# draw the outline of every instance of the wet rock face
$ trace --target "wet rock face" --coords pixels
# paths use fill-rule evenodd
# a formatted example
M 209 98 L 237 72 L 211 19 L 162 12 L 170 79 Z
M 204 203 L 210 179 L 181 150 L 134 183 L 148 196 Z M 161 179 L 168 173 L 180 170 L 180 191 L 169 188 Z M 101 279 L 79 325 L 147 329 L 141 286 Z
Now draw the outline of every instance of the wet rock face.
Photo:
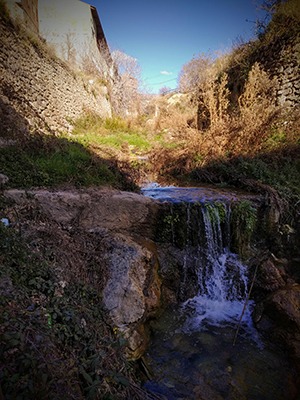
M 265 307 L 267 314 L 278 322 L 282 326 L 283 326 L 288 330 L 297 331 L 300 333 L 300 284 L 295 284 L 291 286 L 289 285 L 279 290 L 274 293 L 267 299 Z
M 273 261 L 269 258 L 260 264 L 255 284 L 256 288 L 258 288 L 268 292 L 272 292 L 285 286 L 285 281 L 283 277 L 285 274 L 284 272 L 276 267 Z
M 253 291 L 256 302 L 252 317 L 254 322 L 259 330 L 270 336 L 290 348 L 291 343 L 300 343 L 300 286 L 293 278 L 290 269 L 288 260 L 284 258 L 279 259 L 269 252 L 265 252 L 258 256 L 250 262 L 251 269 L 257 268 L 257 273 L 254 280 L 254 287 Z M 298 356 L 300 359 L 300 351 Z
M 257 324 L 258 329 L 268 335 L 281 346 L 288 350 L 296 362 L 296 366 L 300 367 L 300 288 L 300 284 L 295 284 L 291 285 L 288 285 L 281 289 L 269 295 L 269 296 L 262 305 L 263 309 L 260 320 Z
M 170 244 L 160 244 L 158 247 L 158 253 L 160 268 L 160 273 L 163 282 L 162 291 L 163 299 L 169 304 L 182 302 L 196 295 L 199 289 L 198 277 L 197 276 L 195 264 L 195 260 L 197 260 L 197 247 L 189 247 L 187 250 L 178 248 Z
M 272 254 L 265 258 L 259 263 L 257 275 L 254 286 L 256 294 L 260 298 L 255 307 L 253 314 L 253 319 L 259 331 L 270 337 L 281 346 L 288 349 L 298 364 L 300 359 L 300 284 L 297 284 L 291 277 L 288 272 L 287 260 L 282 260 L 276 259 Z

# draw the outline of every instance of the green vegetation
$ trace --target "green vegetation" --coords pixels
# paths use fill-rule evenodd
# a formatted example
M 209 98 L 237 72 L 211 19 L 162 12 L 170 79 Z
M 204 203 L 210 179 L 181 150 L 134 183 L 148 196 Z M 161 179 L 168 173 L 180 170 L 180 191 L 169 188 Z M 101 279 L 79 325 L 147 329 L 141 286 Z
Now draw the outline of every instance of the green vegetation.
M 166 214 L 162 219 L 162 225 L 160 229 L 159 235 L 159 239 L 163 241 L 170 242 L 172 243 L 174 239 L 174 234 L 175 230 L 176 232 L 178 231 L 176 228 L 178 224 L 182 224 L 184 220 L 180 219 L 180 215 L 177 213 L 176 209 L 171 208 L 171 214 Z
M 55 262 L 50 262 L 51 257 L 46 257 L 32 248 L 17 234 L 10 228 L 0 224 L 0 357 L 3 362 L 0 373 L 1 387 L 6 399 L 53 399 L 64 398 L 113 399 L 131 398 L 130 387 L 133 375 L 132 366 L 125 360 L 123 347 L 125 343 L 122 337 L 116 336 L 107 315 L 102 309 L 101 294 L 97 289 L 97 285 L 85 284 L 83 280 L 70 279 L 66 282 L 59 281 L 55 272 Z
M 244 200 L 239 202 L 233 207 L 232 216 L 233 224 L 239 226 L 241 230 L 245 233 L 247 237 L 251 238 L 250 237 L 253 233 L 256 226 L 257 220 L 257 210 L 253 206 L 250 201 Z
M 103 126 L 103 120 L 97 114 L 93 113 L 85 113 L 87 114 L 83 114 L 75 121 L 71 121 L 73 120 L 68 121 L 73 125 L 72 135 L 79 135 L 83 133 L 90 134 L 99 134 Z
M 243 257 L 248 256 L 247 252 L 250 247 L 252 236 L 257 226 L 257 210 L 253 206 L 251 202 L 246 200 L 242 200 L 234 204 L 232 209 L 231 222 L 232 241 L 233 249 L 239 254 Z
M 206 202 L 205 207 L 208 213 L 210 220 L 213 225 L 215 225 L 219 223 L 224 223 L 226 219 L 227 212 L 225 204 L 217 201 L 213 203 L 207 203 Z
M 44 138 L 31 137 L 21 149 L 18 145 L 0 149 L 0 160 L 2 173 L 8 175 L 10 179 L 10 187 L 19 187 L 23 188 L 34 187 L 54 187 L 59 185 L 70 184 L 77 186 L 106 185 L 121 188 L 133 189 L 135 187 L 126 176 L 118 170 L 116 163 L 96 157 L 94 153 L 88 148 L 77 142 L 63 137 L 59 138 L 45 136 Z
M 134 132 L 133 133 L 121 132 L 113 132 L 103 136 L 92 136 L 85 134 L 83 138 L 78 142 L 88 143 L 92 145 L 100 145 L 117 150 L 121 150 L 125 146 L 129 146 L 133 152 L 134 151 L 141 153 L 150 149 L 150 143 L 143 137 L 139 134 Z
M 114 153 L 121 150 L 129 157 L 135 154 L 142 154 L 148 151 L 152 146 L 151 139 L 147 133 L 140 128 L 135 127 L 131 128 L 129 122 L 120 118 L 108 118 L 104 120 L 94 114 L 87 114 L 80 117 L 78 120 L 74 121 L 74 128 L 72 134 L 76 137 L 73 139 L 86 146 L 98 147 L 99 151 L 101 151 L 101 147 L 109 150 Z

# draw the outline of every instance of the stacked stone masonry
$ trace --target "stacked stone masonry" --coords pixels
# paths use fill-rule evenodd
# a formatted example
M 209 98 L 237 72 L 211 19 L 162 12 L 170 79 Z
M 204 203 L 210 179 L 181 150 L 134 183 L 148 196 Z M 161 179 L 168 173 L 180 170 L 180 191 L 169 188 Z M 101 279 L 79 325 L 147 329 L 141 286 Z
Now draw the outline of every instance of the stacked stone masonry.
M 39 129 L 53 131 L 70 129 L 70 120 L 76 119 L 85 111 L 92 111 L 103 117 L 111 116 L 111 106 L 108 98 L 107 87 L 96 85 L 92 82 L 78 76 L 62 62 L 52 55 L 35 39 L 30 41 L 26 35 L 22 36 L 13 26 L 3 21 L 0 16 L 0 109 L 1 121 L 8 121 L 13 122 L 13 115 L 21 115 L 25 122 L 23 128 L 31 130 Z
M 257 61 L 260 62 L 269 73 L 272 78 L 275 77 L 278 82 L 278 87 L 277 96 L 279 104 L 289 108 L 299 106 L 300 102 L 300 36 L 289 38 L 288 39 L 282 38 L 270 45 L 264 51 L 260 51 Z

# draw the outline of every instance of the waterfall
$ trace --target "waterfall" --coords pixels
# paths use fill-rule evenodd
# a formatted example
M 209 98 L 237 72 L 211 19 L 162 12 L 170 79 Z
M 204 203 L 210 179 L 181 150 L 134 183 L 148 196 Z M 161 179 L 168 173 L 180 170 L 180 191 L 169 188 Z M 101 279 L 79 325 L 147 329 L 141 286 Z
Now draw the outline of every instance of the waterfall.
M 160 242 L 171 243 L 174 249 L 173 255 L 179 264 L 180 283 L 177 293 L 178 299 L 182 304 L 181 310 L 188 316 L 185 328 L 189 330 L 200 329 L 205 329 L 207 325 L 236 324 L 242 312 L 247 294 L 248 283 L 247 268 L 239 259 L 238 255 L 231 251 L 231 236 L 230 227 L 233 219 L 232 204 L 238 205 L 240 200 L 245 202 L 243 197 L 234 193 L 210 188 L 183 188 L 151 186 L 142 190 L 144 194 L 164 203 L 164 211 L 160 219 L 160 223 L 157 235 Z M 248 327 L 252 326 L 250 311 L 251 301 L 243 317 L 243 321 Z
M 294 370 L 284 358 L 281 351 L 277 354 L 270 350 L 252 324 L 250 309 L 254 303 L 248 302 L 238 334 L 238 339 L 233 346 L 237 331 L 237 326 L 243 311 L 248 294 L 248 268 L 239 257 L 247 256 L 252 237 L 255 216 L 254 201 L 242 195 L 234 198 L 232 194 L 204 188 L 150 188 L 145 194 L 163 203 L 157 219 L 157 229 L 155 235 L 160 265 L 160 272 L 165 292 L 166 306 L 151 326 L 152 332 L 151 343 L 144 359 L 154 374 L 152 379 L 146 382 L 145 387 L 150 390 L 169 399 L 191 398 L 220 399 L 286 399 L 290 383 L 297 375 L 289 375 L 288 369 L 294 374 Z
M 244 302 L 247 296 L 248 279 L 247 274 L 247 267 L 239 260 L 238 255 L 230 252 L 230 217 L 231 211 L 230 204 L 209 202 L 201 204 L 199 208 L 199 218 L 201 222 L 201 227 L 198 223 L 198 240 L 193 253 L 198 255 L 194 259 L 194 266 L 197 276 L 197 294 L 183 303 L 182 309 L 189 317 L 185 326 L 186 330 L 203 329 L 208 325 L 215 325 L 235 323 L 239 318 L 242 312 Z M 251 325 L 251 317 L 249 307 L 243 319 L 247 325 Z M 191 249 L 189 243 L 191 238 L 187 237 L 187 244 L 186 251 L 191 255 Z M 187 205 L 187 222 L 190 221 L 190 207 Z M 186 262 L 182 268 L 187 269 Z M 184 276 L 189 275 L 184 270 Z M 188 232 L 193 231 L 189 227 Z

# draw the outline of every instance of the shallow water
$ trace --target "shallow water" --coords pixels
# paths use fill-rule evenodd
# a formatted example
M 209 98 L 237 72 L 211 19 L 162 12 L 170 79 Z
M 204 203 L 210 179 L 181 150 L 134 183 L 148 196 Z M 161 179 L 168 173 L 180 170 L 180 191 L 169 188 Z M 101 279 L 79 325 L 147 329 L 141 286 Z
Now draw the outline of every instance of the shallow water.
M 294 372 L 284 354 L 272 348 L 257 335 L 249 335 L 249 328 L 245 325 L 240 331 L 234 347 L 233 342 L 236 330 L 236 325 L 226 323 L 213 326 L 206 321 L 202 321 L 201 328 L 187 331 L 185 327 L 189 317 L 183 315 L 180 308 L 168 308 L 152 326 L 152 339 L 148 351 L 145 355 L 145 361 L 152 375 L 152 379 L 145 383 L 145 387 L 155 393 L 164 395 L 167 399 L 238 400 L 287 400 L 296 399 L 295 394 L 296 389 L 293 383 L 295 379 Z
M 286 356 L 259 335 L 252 323 L 251 314 L 253 302 L 249 301 L 244 309 L 249 287 L 247 267 L 241 263 L 237 255 L 230 251 L 230 202 L 242 198 L 248 198 L 252 195 L 207 187 L 195 188 L 160 187 L 154 184 L 143 189 L 143 194 L 157 200 L 172 203 L 186 203 L 186 240 L 181 268 L 183 290 L 193 271 L 197 278 L 197 295 L 188 299 L 189 293 L 185 291 L 184 303 L 167 308 L 160 317 L 152 323 L 152 339 L 144 358 L 152 376 L 145 384 L 145 388 L 162 395 L 169 400 L 183 399 L 216 400 L 296 400 L 295 373 Z M 191 225 L 191 210 L 190 203 L 197 203 L 201 205 L 193 215 L 195 221 Z M 227 204 L 224 209 L 225 217 L 221 218 L 219 208 L 214 205 L 216 201 Z M 242 315 L 241 326 L 235 341 L 238 323 Z
M 179 187 L 171 186 L 163 187 L 155 183 L 142 187 L 142 193 L 146 196 L 163 202 L 166 201 L 171 203 L 188 202 L 192 203 L 195 202 L 202 202 L 220 200 L 220 201 L 224 200 L 229 201 L 236 200 L 240 198 L 257 198 L 258 196 L 247 193 L 240 190 L 227 189 L 211 187 L 207 186 L 197 187 Z

